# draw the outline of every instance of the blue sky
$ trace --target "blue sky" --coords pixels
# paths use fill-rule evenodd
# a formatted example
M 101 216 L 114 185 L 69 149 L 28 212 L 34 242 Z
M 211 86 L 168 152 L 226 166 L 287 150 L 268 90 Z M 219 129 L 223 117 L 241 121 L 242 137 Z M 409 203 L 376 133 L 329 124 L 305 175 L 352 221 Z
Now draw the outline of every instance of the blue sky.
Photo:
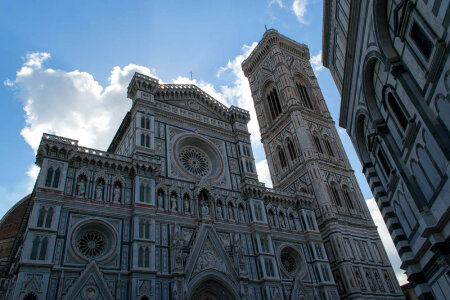
M 36 148 L 44 131 L 80 140 L 81 145 L 105 150 L 131 103 L 126 97 L 126 87 L 133 73 L 137 71 L 154 76 L 167 83 L 194 83 L 227 105 L 234 104 L 253 111 L 247 82 L 240 69 L 240 63 L 262 37 L 266 27 L 274 28 L 288 37 L 309 46 L 313 65 L 326 101 L 336 124 L 339 116 L 340 97 L 329 72 L 320 64 L 322 37 L 322 0 L 181 1 L 14 1 L 5 0 L 0 11 L 0 82 L 0 117 L 1 134 L 0 159 L 4 171 L 0 175 L 0 216 L 32 189 L 38 170 L 34 165 Z M 361 171 L 361 166 L 348 137 L 343 129 L 338 130 L 356 175 L 365 199 L 374 198 Z M 260 179 L 270 185 L 264 154 L 259 138 L 255 117 L 249 125 L 253 136 L 252 141 Z M 399 261 L 385 227 L 380 226 L 380 231 L 392 262 L 398 267 Z M 382 224 L 382 219 L 373 200 L 367 201 L 377 224 Z M 397 276 L 404 282 L 402 271 L 396 268 Z M 193 82 L 189 77 L 193 71 Z

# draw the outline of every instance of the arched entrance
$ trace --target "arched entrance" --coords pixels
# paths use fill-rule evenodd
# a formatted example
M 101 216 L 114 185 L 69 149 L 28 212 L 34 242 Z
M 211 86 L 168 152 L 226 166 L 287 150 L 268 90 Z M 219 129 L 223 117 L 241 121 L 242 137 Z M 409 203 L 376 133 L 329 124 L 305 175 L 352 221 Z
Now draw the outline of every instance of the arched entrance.
M 206 279 L 197 285 L 192 291 L 190 299 L 193 300 L 236 300 L 231 289 L 227 288 L 224 284 L 214 279 Z

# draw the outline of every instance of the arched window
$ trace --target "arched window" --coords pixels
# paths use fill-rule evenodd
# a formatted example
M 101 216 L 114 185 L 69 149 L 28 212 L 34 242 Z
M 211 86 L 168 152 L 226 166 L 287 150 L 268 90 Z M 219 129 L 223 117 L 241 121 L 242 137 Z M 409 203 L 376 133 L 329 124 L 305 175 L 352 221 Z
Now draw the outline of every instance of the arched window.
M 319 139 L 317 135 L 316 134 L 312 134 L 313 138 L 316 149 L 319 153 L 323 154 L 323 150 Z
M 141 220 L 139 222 L 139 237 L 142 238 L 144 237 L 144 222 L 145 221 Z
M 150 147 L 150 135 L 146 135 L 145 140 L 145 145 L 146 147 Z
M 148 247 L 146 247 L 144 253 L 144 267 L 147 267 L 148 269 L 149 265 L 149 259 L 150 255 L 149 251 L 150 252 Z
M 46 210 L 45 207 L 42 206 L 39 210 L 37 225 L 37 227 L 43 227 Z
M 145 221 L 144 226 L 144 234 L 145 232 L 144 237 L 147 239 L 151 238 L 150 237 L 150 225 L 149 221 Z
M 381 149 L 378 149 L 377 154 L 378 161 L 380 162 L 382 168 L 387 176 L 388 177 L 389 177 L 391 172 L 391 168 L 390 164 L 387 159 L 384 153 Z
M 145 128 L 145 118 L 143 115 L 141 118 L 141 128 Z
M 332 148 L 330 143 L 328 139 L 324 139 L 325 149 L 326 147 L 327 153 L 328 155 L 332 157 L 334 157 L 335 156 Z
M 289 138 L 287 138 L 286 143 L 291 160 L 295 160 L 297 158 L 297 154 L 293 143 L 291 139 Z
M 150 119 L 148 118 L 146 118 L 146 124 L 145 122 L 146 127 L 145 125 L 146 129 L 150 129 Z
M 273 88 L 267 95 L 267 100 L 271 114 L 272 119 L 274 120 L 281 114 L 282 110 L 281 106 L 277 92 L 275 88 Z
M 53 188 L 58 188 L 60 176 L 60 170 L 59 168 L 57 169 L 56 170 L 54 174 L 53 185 L 52 184 Z
M 150 186 L 148 183 L 145 187 L 145 202 L 149 203 L 150 201 Z
M 36 260 L 38 256 L 39 247 L 40 243 L 40 239 L 39 237 L 35 237 L 32 244 L 32 247 L 30 256 L 30 260 Z
M 46 256 L 47 247 L 48 243 L 48 238 L 46 237 L 44 237 L 41 242 L 39 253 L 39 260 L 45 260 Z
M 47 174 L 45 184 L 46 187 L 50 187 L 52 182 L 53 172 L 54 172 L 53 167 L 49 167 L 47 171 Z
M 50 228 L 51 226 L 52 219 L 53 215 L 54 212 L 52 207 L 51 207 L 47 210 L 47 214 L 45 222 L 45 228 Z
M 408 118 L 407 116 L 402 109 L 396 97 L 390 92 L 388 92 L 387 97 L 387 101 L 391 111 L 393 114 L 398 123 L 404 132 L 406 130 L 408 123 Z
M 296 84 L 297 88 L 300 95 L 301 100 L 303 104 L 303 106 L 309 109 L 313 110 L 313 106 L 310 98 L 306 88 L 303 84 L 297 83 Z
M 342 193 L 347 206 L 350 209 L 354 209 L 354 206 L 352 200 L 350 196 L 350 193 L 347 187 L 345 187 L 342 189 Z
M 342 207 L 342 202 L 335 183 L 331 183 L 330 188 L 331 193 L 332 197 L 333 201 L 334 199 L 335 204 L 341 207 Z
M 285 153 L 283 148 L 279 147 L 278 146 L 277 153 L 278 151 L 278 155 L 280 162 L 282 170 L 283 169 L 287 166 L 287 161 Z
M 145 188 L 144 184 L 140 184 L 139 194 L 139 198 L 140 202 L 145 202 Z
M 141 146 L 145 146 L 145 135 L 142 133 L 141 132 L 140 141 Z
M 143 247 L 139 247 L 138 252 L 138 267 L 143 267 L 144 265 L 144 252 Z

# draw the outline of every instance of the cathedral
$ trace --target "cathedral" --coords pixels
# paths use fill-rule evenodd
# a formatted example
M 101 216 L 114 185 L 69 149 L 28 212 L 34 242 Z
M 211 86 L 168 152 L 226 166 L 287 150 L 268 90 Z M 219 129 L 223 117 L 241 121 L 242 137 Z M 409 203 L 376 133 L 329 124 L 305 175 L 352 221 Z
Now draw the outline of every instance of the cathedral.
M 106 152 L 84 147 L 76 140 L 49 134 L 43 136 L 35 158 L 40 170 L 33 192 L 15 205 L 0 222 L 1 297 L 5 299 L 39 300 L 44 299 L 174 299 L 210 300 L 247 299 L 277 300 L 336 299 L 404 299 L 388 258 L 348 160 L 310 64 L 309 48 L 271 30 L 265 32 L 263 38 L 241 66 L 249 82 L 274 189 L 268 188 L 258 180 L 248 129 L 249 112 L 234 106 L 228 108 L 194 85 L 164 84 L 151 77 L 135 73 L 126 93 L 132 103 Z

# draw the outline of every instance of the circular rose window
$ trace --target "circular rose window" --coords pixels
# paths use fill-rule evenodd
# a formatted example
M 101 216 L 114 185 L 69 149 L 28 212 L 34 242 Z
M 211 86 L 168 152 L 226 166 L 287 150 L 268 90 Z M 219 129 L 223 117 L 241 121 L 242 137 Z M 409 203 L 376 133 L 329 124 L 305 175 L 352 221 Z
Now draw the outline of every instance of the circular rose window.
M 184 168 L 192 174 L 197 176 L 201 176 L 201 177 L 205 176 L 209 173 L 210 169 L 210 165 L 207 157 L 205 153 L 199 149 L 191 146 L 183 147 L 179 153 L 178 157 Z
M 91 258 L 97 257 L 104 253 L 105 249 L 105 237 L 100 233 L 96 231 L 88 231 L 81 234 L 78 238 L 77 242 L 77 246 L 81 253 L 85 256 Z
M 288 274 L 293 276 L 305 271 L 305 263 L 302 257 L 296 247 L 292 246 L 284 246 L 278 253 L 278 258 L 281 265 L 283 271 Z
M 190 134 L 181 134 L 173 138 L 173 160 L 177 168 L 182 172 L 180 173 L 188 176 L 189 178 L 196 177 L 208 178 L 214 180 L 220 177 L 223 173 L 223 165 L 222 155 L 220 152 L 221 143 L 216 143 L 216 144 L 209 140 L 198 135 Z
M 291 254 L 291 253 L 284 252 L 283 254 L 282 252 L 280 259 L 282 264 L 286 271 L 287 271 L 290 273 L 294 272 L 296 268 L 297 263 L 296 263 L 295 259 Z
M 94 259 L 100 261 L 108 260 L 116 250 L 118 241 L 115 231 L 108 223 L 100 220 L 89 220 L 79 223 L 74 229 L 71 239 L 72 248 L 77 256 L 81 259 L 86 260 L 90 260 Z

